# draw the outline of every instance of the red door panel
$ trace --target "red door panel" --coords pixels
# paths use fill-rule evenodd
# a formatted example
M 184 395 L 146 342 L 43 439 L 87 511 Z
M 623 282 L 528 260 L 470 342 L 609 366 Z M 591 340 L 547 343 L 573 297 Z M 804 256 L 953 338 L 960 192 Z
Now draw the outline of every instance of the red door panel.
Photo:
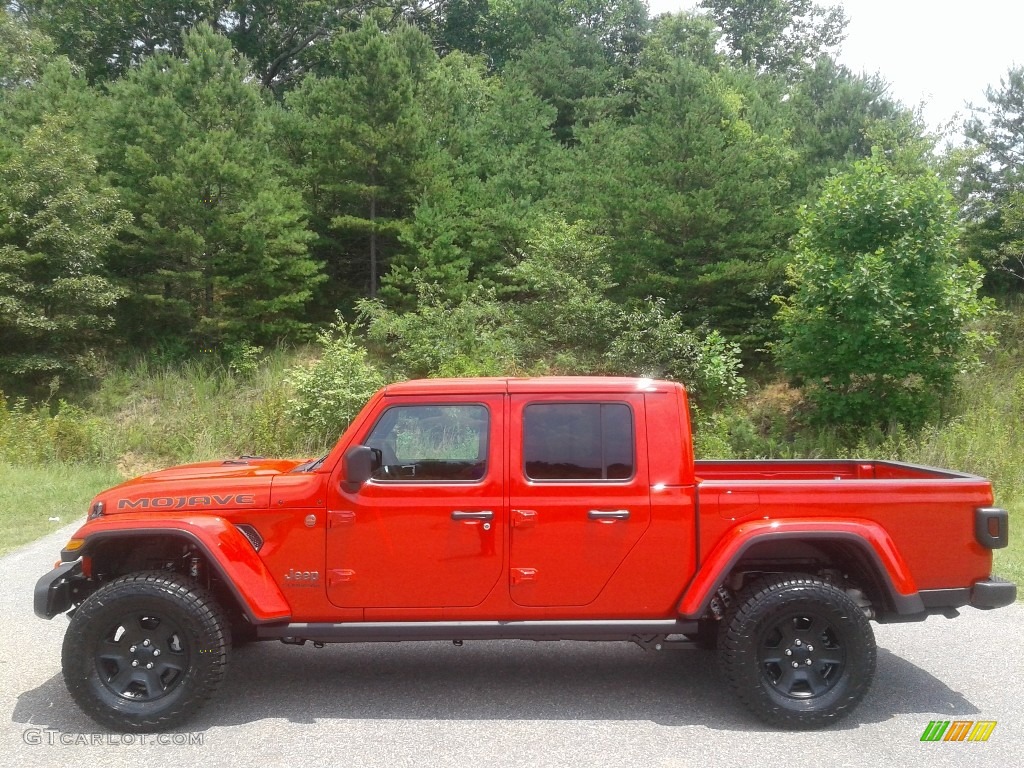
M 422 398 L 391 398 L 375 424 L 361 438 L 361 442 L 380 451 L 383 465 L 356 494 L 342 490 L 339 475 L 331 483 L 327 548 L 327 583 L 329 600 L 340 607 L 385 608 L 423 608 L 468 607 L 481 603 L 503 576 L 504 532 L 508 524 L 503 495 L 505 468 L 503 458 L 504 428 L 503 397 L 491 395 L 465 400 L 441 396 L 425 404 Z
M 572 402 L 544 396 L 514 395 L 511 400 L 509 485 L 511 537 L 510 562 L 510 589 L 513 602 L 523 606 L 583 606 L 593 602 L 651 523 L 643 400 L 643 395 L 624 395 L 605 402 Z

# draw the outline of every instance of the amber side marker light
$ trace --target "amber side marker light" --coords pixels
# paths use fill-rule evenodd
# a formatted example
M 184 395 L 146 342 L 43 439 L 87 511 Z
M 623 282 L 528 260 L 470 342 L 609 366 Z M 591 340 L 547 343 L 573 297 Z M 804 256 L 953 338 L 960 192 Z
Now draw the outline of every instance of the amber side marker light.
M 77 559 L 75 553 L 82 548 L 85 543 L 85 539 L 77 539 L 73 538 L 66 544 L 61 553 L 61 562 L 64 563 Z

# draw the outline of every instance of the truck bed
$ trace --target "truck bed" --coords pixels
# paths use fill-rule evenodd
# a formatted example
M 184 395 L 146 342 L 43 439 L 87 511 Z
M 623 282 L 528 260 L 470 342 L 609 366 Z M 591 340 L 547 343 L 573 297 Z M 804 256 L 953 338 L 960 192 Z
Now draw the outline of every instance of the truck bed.
M 815 519 L 838 525 L 840 521 L 868 521 L 882 527 L 913 573 L 917 589 L 947 588 L 989 577 L 990 555 L 975 539 L 976 510 L 993 504 L 991 484 L 982 478 L 963 473 L 896 462 L 861 460 L 765 460 L 761 461 L 697 461 L 695 468 L 699 500 L 700 560 L 712 557 L 713 542 L 719 542 L 744 521 Z M 933 542 L 939 533 L 957 543 L 938 552 Z

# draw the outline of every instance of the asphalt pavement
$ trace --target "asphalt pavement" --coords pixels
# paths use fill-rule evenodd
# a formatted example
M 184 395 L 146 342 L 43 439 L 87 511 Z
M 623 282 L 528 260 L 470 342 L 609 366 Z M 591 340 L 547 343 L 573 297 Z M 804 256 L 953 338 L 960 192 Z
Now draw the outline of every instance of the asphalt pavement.
M 1024 743 L 1024 604 L 986 613 L 967 608 L 956 621 L 933 617 L 922 623 L 874 627 L 880 649 L 873 689 L 851 717 L 827 730 L 808 733 L 781 732 L 763 726 L 744 711 L 720 679 L 713 654 L 698 650 L 646 652 L 630 644 L 499 642 L 368 644 L 293 647 L 264 642 L 235 651 L 223 689 L 182 731 L 142 737 L 108 733 L 82 714 L 67 695 L 60 674 L 60 650 L 67 619 L 40 620 L 32 612 L 32 589 L 37 578 L 50 568 L 76 524 L 0 559 L 0 666 L 4 679 L 0 692 L 5 729 L 0 746 L 0 766 L 98 765 L 272 766 L 528 766 L 532 768 L 726 766 L 1020 766 Z M 932 720 L 997 722 L 987 742 L 921 742 L 922 733 Z

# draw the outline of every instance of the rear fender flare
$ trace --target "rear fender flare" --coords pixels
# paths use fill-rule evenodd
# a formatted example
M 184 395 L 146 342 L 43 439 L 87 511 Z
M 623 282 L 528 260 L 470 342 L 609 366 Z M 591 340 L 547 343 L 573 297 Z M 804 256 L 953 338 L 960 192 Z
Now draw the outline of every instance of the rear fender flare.
M 708 556 L 678 604 L 678 614 L 684 618 L 698 619 L 705 614 L 718 588 L 754 546 L 795 541 L 824 544 L 834 542 L 854 547 L 864 556 L 875 572 L 888 599 L 897 614 L 908 615 L 924 613 L 925 607 L 909 568 L 887 531 L 873 521 L 842 521 L 802 519 L 798 520 L 765 520 L 742 523 L 731 530 Z
M 260 557 L 243 534 L 224 518 L 209 516 L 153 520 L 127 515 L 120 515 L 115 518 L 92 520 L 74 534 L 74 538 L 86 540 L 80 549 L 62 553 L 62 559 L 67 560 L 90 555 L 100 544 L 115 539 L 162 536 L 187 541 L 204 554 L 209 564 L 231 591 L 239 606 L 252 624 L 260 624 L 285 621 L 291 618 L 291 607 Z

